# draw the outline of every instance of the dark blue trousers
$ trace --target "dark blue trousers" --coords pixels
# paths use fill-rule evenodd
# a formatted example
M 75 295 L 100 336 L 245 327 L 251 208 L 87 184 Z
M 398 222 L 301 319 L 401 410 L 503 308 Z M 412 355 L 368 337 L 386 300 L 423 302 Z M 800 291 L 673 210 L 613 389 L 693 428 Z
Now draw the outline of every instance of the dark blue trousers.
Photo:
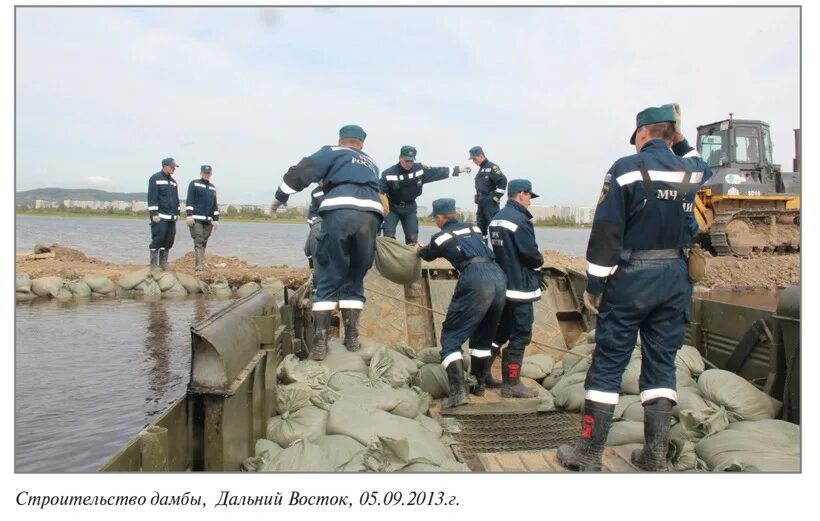
M 416 203 L 403 206 L 391 203 L 390 206 L 390 211 L 384 219 L 383 228 L 383 232 L 384 236 L 395 238 L 398 223 L 401 222 L 406 244 L 417 243 L 419 228 L 417 214 L 417 207 Z
M 599 310 L 596 327 L 596 347 L 585 385 L 586 390 L 620 394 L 622 377 L 636 343 L 638 331 L 641 335 L 642 368 L 639 383 L 639 391 L 676 390 L 675 357 L 684 340 L 691 296 L 691 289 L 685 259 L 666 260 L 632 260 L 621 264 L 606 284 Z
M 499 210 L 499 204 L 489 195 L 479 197 L 477 209 L 476 218 L 476 223 L 485 238 L 487 237 L 489 224 L 495 215 Z
M 532 329 L 534 321 L 534 317 L 533 302 L 518 302 L 506 300 L 504 310 L 497 331 L 495 338 L 495 342 L 498 346 L 502 346 L 505 342 L 510 341 L 506 349 L 509 354 L 514 356 L 523 355 L 525 349 L 532 339 Z
M 477 263 L 469 266 L 460 275 L 442 327 L 441 338 L 441 354 L 443 363 L 449 354 L 460 353 L 464 341 L 470 340 L 469 347 L 473 349 L 490 351 L 495 332 L 504 307 L 506 287 L 506 275 L 496 263 Z
M 151 241 L 149 247 L 150 251 L 163 250 L 161 249 L 170 250 L 174 243 L 176 231 L 176 221 L 161 219 L 157 224 L 150 220 L 151 236 Z
M 321 219 L 310 225 L 310 230 L 304 246 L 304 251 L 309 263 L 309 267 L 313 270 L 312 274 L 313 288 L 316 289 L 318 285 L 318 264 L 315 260 L 315 253 L 317 249 L 318 240 L 318 236 L 321 229 L 322 220 Z
M 365 275 L 373 263 L 375 251 L 375 241 L 382 218 L 379 214 L 369 211 L 342 208 L 323 213 L 321 229 L 318 235 L 314 262 L 318 267 L 318 284 L 312 307 L 314 311 L 335 309 L 337 305 L 341 308 L 362 309 L 365 301 L 363 281 Z

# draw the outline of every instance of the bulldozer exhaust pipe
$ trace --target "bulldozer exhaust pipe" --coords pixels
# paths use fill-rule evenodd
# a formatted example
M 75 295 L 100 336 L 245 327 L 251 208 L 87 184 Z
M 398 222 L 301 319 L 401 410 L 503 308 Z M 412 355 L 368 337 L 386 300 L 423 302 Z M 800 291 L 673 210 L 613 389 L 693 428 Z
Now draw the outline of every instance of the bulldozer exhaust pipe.
M 795 156 L 793 160 L 793 172 L 801 172 L 801 129 L 794 129 L 795 143 Z

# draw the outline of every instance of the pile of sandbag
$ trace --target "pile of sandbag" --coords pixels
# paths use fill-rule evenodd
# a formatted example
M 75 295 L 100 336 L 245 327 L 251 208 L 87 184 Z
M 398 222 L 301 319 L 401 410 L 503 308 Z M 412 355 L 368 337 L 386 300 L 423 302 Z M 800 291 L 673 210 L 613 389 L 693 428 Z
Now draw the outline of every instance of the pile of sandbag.
M 450 446 L 455 443 L 439 423 L 428 415 L 431 395 L 414 384 L 425 365 L 406 344 L 389 347 L 364 339 L 362 349 L 350 353 L 336 338 L 329 341 L 329 353 L 323 361 L 300 360 L 294 355 L 287 355 L 276 370 L 277 383 L 275 398 L 276 415 L 268 420 L 265 439 L 257 440 L 254 456 L 245 460 L 240 469 L 247 471 L 274 472 L 314 471 L 329 472 L 399 472 L 469 471 L 467 466 L 456 461 Z
M 684 344 L 676 356 L 677 403 L 674 407 L 668 456 L 669 468 L 673 470 L 754 471 L 800 471 L 799 426 L 775 419 L 779 412 L 781 404 L 738 375 L 725 370 L 705 368 L 705 362 L 696 348 Z M 642 360 L 639 346 L 634 350 L 623 375 L 620 398 L 614 412 L 612 425 L 607 440 L 607 445 L 620 449 L 644 442 L 644 410 L 640 400 L 639 379 Z M 549 390 L 556 408 L 575 412 L 582 410 L 584 398 L 584 383 L 590 362 L 579 355 L 591 355 L 594 351 L 594 343 L 574 347 L 541 382 Z M 550 410 L 545 406 L 539 410 Z

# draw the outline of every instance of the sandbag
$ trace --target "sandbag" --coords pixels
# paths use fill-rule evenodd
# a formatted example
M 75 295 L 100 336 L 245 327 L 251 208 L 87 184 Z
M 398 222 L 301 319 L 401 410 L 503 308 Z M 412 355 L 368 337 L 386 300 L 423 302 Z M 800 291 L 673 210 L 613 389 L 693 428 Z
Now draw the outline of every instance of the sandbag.
M 270 418 L 267 423 L 266 438 L 284 447 L 290 446 L 294 441 L 303 439 L 314 440 L 326 434 L 328 412 L 317 407 L 311 405 L 306 406 L 291 414 L 288 413 Z
M 369 338 L 364 337 L 360 337 L 360 349 L 356 353 L 369 365 L 374 355 L 382 348 L 386 348 L 385 344 L 383 344 Z
M 586 356 L 592 354 L 595 348 L 595 343 L 589 344 L 582 344 L 572 348 L 570 353 L 566 353 L 562 358 L 562 363 L 564 374 L 570 374 L 575 365 L 584 359 L 581 355 Z M 587 361 L 587 368 L 589 365 L 589 361 Z
M 617 421 L 623 419 L 624 419 L 624 413 L 629 407 L 635 403 L 640 403 L 640 395 L 621 395 L 615 407 L 613 415 L 613 420 Z
M 325 452 L 328 460 L 335 470 L 341 472 L 362 472 L 366 471 L 363 461 L 364 454 L 366 447 L 354 439 L 348 436 L 334 434 L 320 437 L 313 442 Z
M 379 388 L 387 388 L 392 389 L 392 387 L 382 381 L 379 386 L 370 379 L 369 375 L 356 371 L 337 371 L 330 376 L 327 382 L 327 386 L 331 389 L 339 392 L 352 387 L 359 387 L 363 386 Z
M 18 292 L 28 293 L 31 292 L 31 280 L 28 274 L 21 272 L 16 274 L 15 279 L 15 291 Z
M 413 378 L 412 383 L 424 391 L 428 393 L 435 399 L 441 398 L 449 394 L 449 383 L 445 368 L 439 363 L 430 363 L 422 366 Z
M 171 288 L 162 291 L 162 297 L 185 297 L 188 293 L 186 289 L 177 280 Z
M 169 271 L 165 271 L 158 274 L 155 271 L 154 278 L 160 288 L 160 290 L 164 292 L 170 289 L 176 285 L 178 281 L 174 273 Z
M 411 464 L 417 463 L 438 466 L 441 462 L 432 461 L 425 455 L 413 454 L 410 440 L 405 437 L 396 438 L 387 436 L 376 436 L 367 446 L 363 459 L 366 469 L 377 472 L 396 472 Z
M 374 408 L 367 408 L 349 400 L 339 400 L 331 406 L 327 427 L 327 434 L 345 434 L 368 446 L 375 437 L 390 438 L 396 440 L 407 439 L 407 462 L 424 461 L 435 464 L 440 464 L 443 460 L 452 459 L 452 453 L 441 441 L 417 421 L 388 413 Z
M 413 283 L 421 277 L 421 260 L 417 253 L 416 247 L 404 244 L 391 237 L 380 236 L 376 238 L 375 260 L 375 267 L 383 277 L 397 284 L 405 285 Z
M 223 298 L 230 297 L 232 294 L 231 289 L 226 279 L 220 276 L 216 278 L 210 286 L 211 293 L 215 296 L 219 298 Z
M 555 399 L 551 391 L 545 389 L 545 391 L 539 398 L 539 402 L 536 407 L 537 412 L 549 412 L 557 409 L 555 403 Z
M 332 472 L 336 470 L 326 451 L 321 447 L 309 440 L 301 439 L 296 441 L 277 455 L 266 468 L 266 471 L 275 472 Z
M 694 390 L 700 393 L 697 382 L 691 375 L 688 368 L 684 367 L 676 367 L 676 389 L 689 389 Z
M 419 412 L 419 397 L 415 392 L 410 389 L 375 389 L 368 387 L 358 386 L 360 387 L 351 387 L 340 391 L 340 399 L 347 399 L 359 404 L 364 407 L 370 407 L 401 416 L 412 419 L 417 417 Z
M 520 374 L 525 377 L 540 381 L 550 374 L 554 366 L 554 360 L 550 355 L 544 354 L 538 354 L 530 356 L 524 357 Z
M 301 382 L 297 382 L 286 385 L 277 385 L 275 391 L 275 401 L 276 411 L 278 415 L 292 414 L 304 407 L 310 405 L 315 392 L 308 384 Z
M 672 413 L 675 417 L 679 417 L 680 412 L 684 410 L 688 410 L 696 412 L 701 411 L 710 407 L 704 399 L 700 395 L 700 390 L 696 388 L 694 389 L 686 388 L 677 390 L 677 404 L 672 408 Z
M 581 372 L 562 376 L 558 383 L 553 386 L 550 390 L 554 396 L 561 392 L 568 387 L 584 382 L 586 378 L 586 374 Z
M 705 362 L 697 349 L 692 346 L 684 344 L 678 351 L 676 355 L 675 363 L 678 368 L 686 368 L 692 376 L 696 377 L 705 371 Z
M 606 446 L 616 446 L 634 443 L 644 444 L 644 423 L 637 421 L 617 421 L 612 423 L 606 441 Z
M 779 420 L 764 420 L 762 421 L 747 421 L 734 423 L 725 430 L 703 439 L 695 447 L 698 456 L 713 470 L 718 471 L 733 470 L 771 472 L 800 472 L 800 426 Z
M 269 277 L 263 280 L 262 279 L 260 286 L 262 290 L 268 293 L 274 297 L 279 300 L 284 300 L 285 286 L 283 282 L 279 279 L 275 277 Z
M 257 282 L 253 281 L 249 281 L 238 288 L 237 293 L 238 297 L 244 297 L 248 295 L 261 288 L 261 287 Z
M 393 387 L 401 387 L 409 385 L 415 375 L 418 371 L 418 366 L 413 360 L 396 351 L 391 349 L 384 348 L 378 350 L 371 360 L 369 367 L 369 375 L 371 379 L 380 379 L 386 382 Z
M 583 380 L 578 383 L 564 387 L 556 392 L 551 391 L 555 399 L 555 406 L 566 411 L 572 412 L 581 410 L 584 404 L 586 391 L 585 392 Z
M 415 418 L 416 421 L 420 423 L 423 427 L 431 433 L 438 438 L 443 435 L 443 429 L 440 423 L 431 417 L 424 414 L 419 413 Z
M 151 270 L 147 267 L 125 274 L 117 281 L 117 285 L 125 289 L 134 289 L 139 284 L 147 279 L 151 274 Z
M 680 472 L 701 469 L 706 471 L 706 464 L 698 459 L 694 443 L 677 438 L 671 438 L 668 445 L 667 460 L 671 470 Z
M 117 285 L 108 278 L 103 276 L 90 275 L 86 275 L 83 279 L 91 289 L 93 293 L 105 295 L 111 294 L 116 291 Z
M 367 374 L 368 370 L 367 366 L 361 357 L 355 352 L 348 351 L 344 345 L 339 339 L 333 338 L 328 343 L 328 353 L 323 361 L 324 365 L 328 367 L 331 375 L 340 371 L 348 371 L 359 372 L 363 374 Z
M 283 449 L 273 442 L 263 438 L 257 440 L 255 447 L 255 455 L 245 459 L 241 465 L 240 470 L 254 472 L 270 472 L 270 466 L 273 461 Z
M 83 298 L 91 297 L 92 291 L 88 284 L 84 280 L 78 279 L 80 280 L 68 280 L 64 282 L 64 287 L 69 290 L 74 297 Z
M 149 300 L 156 299 L 160 298 L 162 293 L 158 285 L 154 279 L 149 278 L 137 284 L 133 289 L 138 291 L 142 293 L 145 299 Z
M 202 292 L 201 286 L 203 283 L 197 278 L 191 275 L 177 271 L 176 275 L 178 282 L 185 288 L 188 293 L 193 294 Z
M 51 276 L 36 278 L 31 281 L 31 291 L 40 297 L 58 297 L 63 289 L 63 280 L 61 277 Z
M 703 372 L 698 379 L 698 385 L 704 398 L 726 408 L 732 414 L 731 421 L 748 420 L 774 419 L 781 406 L 780 402 L 772 398 L 741 377 L 728 371 L 719 369 L 711 369 Z
M 440 364 L 442 360 L 441 359 L 441 352 L 440 348 L 436 347 L 429 347 L 419 350 L 416 354 L 416 358 L 421 361 L 425 364 Z
M 722 406 L 717 406 L 709 403 L 709 407 L 698 411 L 688 410 L 681 410 L 678 416 L 683 429 L 675 431 L 673 435 L 686 440 L 693 441 L 697 441 L 704 437 L 713 435 L 727 428 L 730 422 L 729 415 L 726 409 Z
M 644 422 L 644 408 L 640 400 L 634 402 L 629 405 L 623 410 L 622 415 L 623 420 L 627 421 L 640 422 Z
M 543 379 L 542 384 L 543 387 L 548 390 L 552 390 L 555 386 L 561 379 L 564 375 L 562 361 L 558 361 L 548 376 Z
M 300 382 L 308 384 L 313 390 L 322 390 L 328 382 L 329 374 L 329 370 L 324 364 L 311 360 L 300 361 L 294 354 L 288 354 L 282 361 L 277 368 L 276 373 L 278 380 L 288 384 L 296 382 Z

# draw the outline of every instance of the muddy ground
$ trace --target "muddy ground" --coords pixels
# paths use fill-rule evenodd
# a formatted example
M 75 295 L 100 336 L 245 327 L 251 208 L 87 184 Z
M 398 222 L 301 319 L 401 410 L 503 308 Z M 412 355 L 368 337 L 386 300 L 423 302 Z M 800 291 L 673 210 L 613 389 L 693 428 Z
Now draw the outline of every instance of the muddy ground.
M 782 288 L 800 282 L 800 254 L 783 255 L 760 254 L 747 258 L 725 257 L 708 258 L 705 286 L 716 289 L 728 289 L 749 290 Z M 260 281 L 272 276 L 279 278 L 290 288 L 298 288 L 310 274 L 310 269 L 282 265 L 268 266 L 253 265 L 235 257 L 224 257 L 206 254 L 207 271 L 197 272 L 193 269 L 194 253 L 190 252 L 181 258 L 170 263 L 171 269 L 191 274 L 209 283 L 219 276 L 225 277 L 233 287 L 249 281 Z M 25 272 L 32 278 L 47 276 L 59 276 L 65 278 L 81 277 L 89 274 L 102 275 L 116 281 L 123 274 L 142 268 L 145 264 L 118 264 L 105 262 L 86 255 L 80 251 L 55 244 L 50 247 L 56 256 L 42 259 L 28 259 L 26 255 L 18 254 L 16 260 L 17 271 Z M 584 258 L 567 256 L 559 252 L 549 250 L 544 252 L 545 264 L 568 267 L 584 272 L 587 267 Z

